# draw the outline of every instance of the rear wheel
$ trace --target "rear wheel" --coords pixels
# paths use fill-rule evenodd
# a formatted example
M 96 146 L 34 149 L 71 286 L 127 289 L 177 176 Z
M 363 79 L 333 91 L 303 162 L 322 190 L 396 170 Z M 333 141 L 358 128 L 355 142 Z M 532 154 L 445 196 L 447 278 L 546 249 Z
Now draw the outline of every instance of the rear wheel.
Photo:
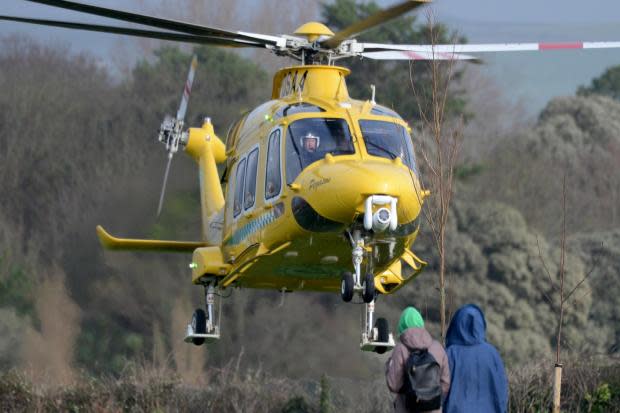
M 363 284 L 363 288 L 362 297 L 364 302 L 369 303 L 374 300 L 375 296 L 375 290 L 374 277 L 371 273 L 367 273 Z
M 206 315 L 204 310 L 200 309 L 196 309 L 193 314 L 191 324 L 194 334 L 206 334 Z M 205 338 L 201 337 L 192 338 L 192 343 L 197 346 L 201 345 L 205 342 Z
M 378 340 L 376 341 L 383 342 L 388 342 L 389 338 L 389 326 L 388 321 L 384 318 L 378 318 L 375 324 L 375 328 L 377 328 L 378 334 Z M 387 347 L 383 346 L 378 346 L 374 351 L 379 354 L 383 354 L 387 351 Z
M 344 302 L 349 302 L 353 299 L 354 291 L 353 276 L 349 271 L 343 274 L 341 282 L 341 297 Z

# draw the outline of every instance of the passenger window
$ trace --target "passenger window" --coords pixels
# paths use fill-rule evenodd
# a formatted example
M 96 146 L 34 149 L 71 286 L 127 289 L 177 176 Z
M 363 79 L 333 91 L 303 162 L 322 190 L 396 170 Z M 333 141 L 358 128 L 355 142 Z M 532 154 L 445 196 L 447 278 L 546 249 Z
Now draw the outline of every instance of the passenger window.
M 248 155 L 247 162 L 247 171 L 245 180 L 244 203 L 244 209 L 249 209 L 254 206 L 255 202 L 257 173 L 259 151 L 257 147 Z
M 242 200 L 245 178 L 246 162 L 245 158 L 238 163 L 236 177 L 235 196 L 234 194 L 233 214 L 235 218 L 241 213 L 242 207 Z
M 281 189 L 280 145 L 281 135 L 279 128 L 271 134 L 269 139 L 266 170 L 265 191 L 265 199 L 269 200 L 269 199 L 273 198 L 279 194 Z

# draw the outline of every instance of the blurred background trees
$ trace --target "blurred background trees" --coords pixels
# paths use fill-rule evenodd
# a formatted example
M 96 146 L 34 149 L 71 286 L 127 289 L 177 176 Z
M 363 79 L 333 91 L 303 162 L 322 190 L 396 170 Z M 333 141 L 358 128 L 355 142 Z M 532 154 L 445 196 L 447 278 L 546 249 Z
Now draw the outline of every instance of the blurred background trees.
M 200 375 L 203 365 L 222 366 L 242 353 L 241 363 L 286 376 L 319 378 L 323 374 L 367 379 L 381 374 L 382 357 L 357 352 L 359 307 L 343 304 L 337 295 L 289 294 L 280 308 L 278 292 L 238 291 L 226 302 L 222 343 L 199 349 L 180 343 L 192 307 L 202 302 L 201 291 L 191 285 L 186 256 L 103 252 L 93 229 L 102 222 L 115 234 L 195 239 L 199 236 L 198 178 L 193 162 L 179 155 L 173 163 L 168 197 L 159 221 L 154 218 L 166 155 L 155 144 L 156 131 L 164 114 L 176 110 L 191 51 L 175 47 L 157 47 L 149 59 L 138 62 L 128 74 L 114 74 L 90 56 L 76 55 L 65 49 L 43 47 L 21 38 L 4 38 L 0 48 L 0 230 L 0 367 L 27 366 L 35 361 L 55 370 L 82 368 L 89 372 L 121 374 L 129 361 L 146 360 L 173 367 L 188 378 Z M 451 101 L 451 115 L 466 114 L 469 121 L 463 144 L 465 153 L 458 166 L 455 196 L 447 233 L 448 311 L 470 301 L 479 304 L 487 314 L 489 340 L 495 344 L 511 366 L 536 356 L 552 357 L 554 315 L 543 294 L 550 288 L 538 258 L 537 237 L 552 274 L 558 269 L 559 248 L 552 240 L 559 226 L 558 202 L 563 171 L 568 169 L 570 252 L 566 276 L 571 283 L 582 278 L 596 254 L 600 261 L 585 287 L 591 290 L 569 313 L 565 329 L 566 348 L 579 354 L 617 354 L 620 345 L 619 278 L 620 234 L 618 205 L 620 188 L 620 104 L 611 98 L 597 95 L 595 90 L 552 100 L 531 126 L 478 76 L 475 68 L 460 66 Z M 243 55 L 214 48 L 196 48 L 200 62 L 188 114 L 188 123 L 200 124 L 204 116 L 211 116 L 220 136 L 224 137 L 228 126 L 242 112 L 269 98 L 271 73 Z M 351 62 L 350 92 L 353 98 L 369 98 L 371 82 L 377 85 L 377 101 L 395 109 L 414 124 L 420 115 L 410 89 L 408 63 Z M 404 305 L 420 307 L 432 332 L 438 337 L 438 299 L 435 284 L 437 258 L 424 228 L 413 250 L 431 264 L 424 274 L 397 294 L 380 299 L 379 315 L 395 322 Z M 411 16 L 367 34 L 372 40 L 410 43 L 424 40 L 425 29 Z M 323 20 L 335 30 L 377 9 L 373 3 L 352 6 L 351 0 L 340 0 L 323 6 Z M 416 69 L 414 80 L 423 87 L 429 73 Z M 461 40 L 442 27 L 442 42 Z M 61 358 L 49 363 L 41 354 L 61 354 Z M 52 332 L 72 332 L 62 340 Z
M 594 78 L 589 86 L 582 86 L 578 88 L 577 94 L 586 96 L 589 95 L 600 95 L 607 96 L 616 100 L 620 99 L 620 66 L 614 66 L 607 69 L 601 76 Z

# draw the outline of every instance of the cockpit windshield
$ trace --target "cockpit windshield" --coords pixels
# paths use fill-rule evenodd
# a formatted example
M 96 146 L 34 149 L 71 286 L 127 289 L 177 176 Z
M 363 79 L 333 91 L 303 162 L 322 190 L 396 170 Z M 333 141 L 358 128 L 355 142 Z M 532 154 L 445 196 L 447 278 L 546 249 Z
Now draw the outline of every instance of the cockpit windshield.
M 395 123 L 383 121 L 369 120 L 360 120 L 360 126 L 368 154 L 370 155 L 393 159 L 400 157 L 403 163 L 408 166 L 411 170 L 417 174 L 417 167 L 410 135 L 404 127 Z
M 286 161 L 287 183 L 291 184 L 305 167 L 322 158 L 329 153 L 335 156 L 355 153 L 349 128 L 344 119 L 315 118 L 304 118 L 291 123 L 288 128 L 286 145 Z

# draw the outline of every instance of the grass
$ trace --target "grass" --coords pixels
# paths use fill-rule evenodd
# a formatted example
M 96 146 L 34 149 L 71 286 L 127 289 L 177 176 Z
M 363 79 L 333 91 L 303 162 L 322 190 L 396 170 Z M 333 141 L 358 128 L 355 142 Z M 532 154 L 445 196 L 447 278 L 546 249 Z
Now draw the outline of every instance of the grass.
M 243 413 L 262 412 L 287 413 L 370 412 L 391 412 L 390 398 L 382 376 L 371 382 L 322 377 L 318 380 L 298 380 L 279 378 L 260 370 L 241 368 L 239 362 L 233 362 L 220 369 L 211 369 L 194 382 L 186 382 L 169 368 L 158 368 L 148 365 L 134 365 L 129 367 L 118 377 L 93 378 L 85 375 L 67 386 L 35 385 L 24 373 L 13 370 L 0 374 L 0 411 L 25 412 L 190 412 L 194 411 Z M 563 378 L 563 412 L 620 412 L 620 360 L 589 359 L 566 363 Z M 537 364 L 509 370 L 510 394 L 510 412 L 547 412 L 551 403 L 551 366 Z

